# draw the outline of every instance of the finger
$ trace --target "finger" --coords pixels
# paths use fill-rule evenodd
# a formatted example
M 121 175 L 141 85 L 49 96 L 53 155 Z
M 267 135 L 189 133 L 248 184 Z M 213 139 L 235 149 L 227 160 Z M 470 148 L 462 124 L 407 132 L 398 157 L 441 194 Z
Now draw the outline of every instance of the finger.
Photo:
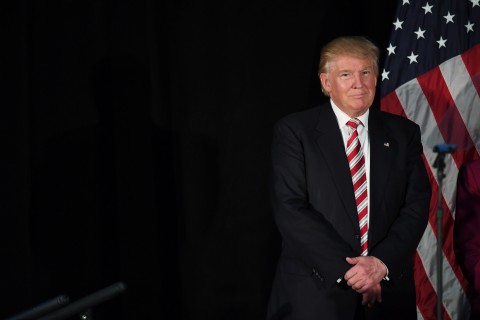
M 374 301 L 374 300 L 370 294 L 366 293 L 362 294 L 362 305 L 372 304 Z
M 375 292 L 372 292 L 372 287 L 367 284 L 368 283 L 362 282 L 358 282 L 352 286 L 352 290 L 353 289 L 359 293 L 364 294 L 362 293 L 367 293 L 372 296 L 376 296 Z
M 355 290 L 360 293 L 365 293 L 363 292 L 369 291 L 375 288 L 376 286 L 375 284 L 369 281 L 360 280 L 352 284 L 351 287 Z M 373 291 L 374 295 L 376 295 L 375 292 L 377 291 Z
M 375 300 L 370 297 L 369 295 L 365 295 L 366 297 L 364 301 L 363 303 L 362 301 L 362 304 L 368 306 L 368 307 L 372 307 L 375 303 Z
M 356 268 L 354 267 L 347 271 L 348 272 L 344 274 L 346 275 L 344 277 L 346 281 L 351 280 L 357 276 L 358 272 Z
M 368 295 L 364 294 L 362 296 L 362 305 L 366 305 L 370 303 L 370 299 L 369 299 Z
M 351 280 L 354 275 L 355 277 L 355 273 L 350 270 L 346 273 L 345 272 L 344 279 L 347 281 Z
M 364 280 L 358 277 L 355 276 L 347 280 L 347 284 L 351 287 L 355 289 L 357 289 L 364 286 L 365 282 Z
M 357 293 L 362 294 L 369 292 L 367 291 L 369 290 L 364 287 L 362 287 L 354 289 Z
M 374 300 L 379 303 L 383 302 L 382 301 L 381 291 L 381 287 L 382 286 L 379 285 L 375 286 L 374 291 Z

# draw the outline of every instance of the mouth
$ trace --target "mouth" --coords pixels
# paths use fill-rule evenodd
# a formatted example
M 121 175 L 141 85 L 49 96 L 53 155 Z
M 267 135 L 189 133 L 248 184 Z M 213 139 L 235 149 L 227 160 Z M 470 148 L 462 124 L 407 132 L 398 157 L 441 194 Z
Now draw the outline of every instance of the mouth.
M 368 96 L 368 94 L 366 93 L 362 93 L 360 94 L 355 94 L 350 96 L 351 98 L 358 99 L 363 98 Z

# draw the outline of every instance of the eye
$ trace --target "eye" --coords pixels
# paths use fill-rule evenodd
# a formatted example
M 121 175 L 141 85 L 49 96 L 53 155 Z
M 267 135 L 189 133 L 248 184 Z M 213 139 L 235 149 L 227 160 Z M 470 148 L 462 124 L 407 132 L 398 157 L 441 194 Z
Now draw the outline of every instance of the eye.
M 349 79 L 351 77 L 351 73 L 343 72 L 345 73 L 340 73 L 340 77 L 343 79 Z
M 372 74 L 372 70 L 369 69 L 367 70 L 362 71 L 362 75 L 366 77 L 371 75 Z

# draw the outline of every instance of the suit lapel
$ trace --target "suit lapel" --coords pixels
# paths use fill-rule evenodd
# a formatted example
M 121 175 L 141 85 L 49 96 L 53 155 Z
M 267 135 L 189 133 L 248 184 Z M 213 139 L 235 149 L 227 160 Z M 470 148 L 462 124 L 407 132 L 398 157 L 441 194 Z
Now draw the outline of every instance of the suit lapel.
M 345 210 L 343 219 L 338 212 L 328 212 L 324 213 L 337 230 L 347 232 L 341 234 L 359 234 L 359 228 L 354 195 L 350 172 L 342 137 L 335 115 L 330 104 L 322 106 L 316 129 L 318 136 L 316 140 L 317 145 L 332 175 L 339 196 Z M 349 236 L 345 239 L 352 243 L 353 248 L 359 246 L 353 239 L 353 237 Z M 345 217 L 350 221 L 350 225 L 345 224 Z
M 389 134 L 380 116 L 380 111 L 371 109 L 369 117 L 370 158 L 370 221 L 369 244 L 373 247 L 379 239 L 376 239 L 374 231 L 383 224 L 383 219 L 379 214 L 381 211 L 381 206 L 385 188 L 391 169 L 392 161 L 397 147 L 395 142 Z

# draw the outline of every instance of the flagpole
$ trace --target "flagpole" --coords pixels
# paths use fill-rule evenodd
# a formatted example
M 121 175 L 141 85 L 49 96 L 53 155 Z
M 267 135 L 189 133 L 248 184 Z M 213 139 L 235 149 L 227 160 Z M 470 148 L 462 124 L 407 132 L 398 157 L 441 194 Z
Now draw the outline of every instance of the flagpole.
M 439 189 L 438 196 L 436 215 L 437 223 L 437 320 L 442 320 L 443 312 L 442 314 L 443 296 L 443 275 L 442 246 L 443 242 L 442 237 L 442 223 L 444 214 L 442 204 L 442 181 L 445 176 L 443 172 L 439 167 L 437 171 L 437 177 Z M 442 158 L 441 162 L 443 162 L 443 155 Z M 438 157 L 440 159 L 440 153 Z
M 442 248 L 443 244 L 442 235 L 443 220 L 444 212 L 442 204 L 442 193 L 443 180 L 445 176 L 444 172 L 445 164 L 445 158 L 446 154 L 451 153 L 456 150 L 456 145 L 450 144 L 439 144 L 434 147 L 433 151 L 438 153 L 437 157 L 434 162 L 433 167 L 437 169 L 438 193 L 436 216 L 437 222 L 437 320 L 442 320 L 443 316 L 442 308 L 443 304 L 443 257 Z

